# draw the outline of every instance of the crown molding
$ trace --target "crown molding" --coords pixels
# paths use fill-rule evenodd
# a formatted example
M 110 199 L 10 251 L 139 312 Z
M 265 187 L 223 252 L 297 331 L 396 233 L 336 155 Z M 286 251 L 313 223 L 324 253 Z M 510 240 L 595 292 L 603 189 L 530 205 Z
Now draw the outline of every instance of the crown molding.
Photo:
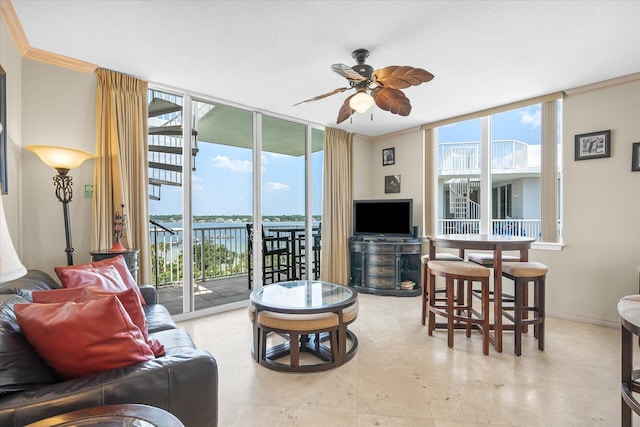
M 89 73 L 93 73 L 98 67 L 97 65 L 83 61 L 35 48 L 31 47 L 23 56 L 25 58 L 31 59 L 58 66 L 64 67 L 78 71 Z
M 565 89 L 565 93 L 569 96 L 578 94 L 590 91 L 630 82 L 640 80 L 640 72 L 638 72 L 598 82 L 574 88 L 566 90 Z
M 29 49 L 30 45 L 23 28 L 18 18 L 15 10 L 10 0 L 0 0 L 0 14 L 17 49 L 22 57 Z
M 0 0 L 0 14 L 15 45 L 20 55 L 24 58 L 30 59 L 83 72 L 92 73 L 99 67 L 90 63 L 61 55 L 31 47 L 28 39 L 20 22 L 16 12 L 10 0 Z

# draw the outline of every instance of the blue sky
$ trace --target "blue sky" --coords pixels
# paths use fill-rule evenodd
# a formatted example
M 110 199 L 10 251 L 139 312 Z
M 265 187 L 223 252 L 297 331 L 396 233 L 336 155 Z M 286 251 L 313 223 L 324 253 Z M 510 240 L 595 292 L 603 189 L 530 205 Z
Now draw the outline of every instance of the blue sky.
M 198 143 L 199 152 L 196 158 L 196 170 L 193 174 L 192 181 L 193 215 L 252 215 L 252 184 L 253 180 L 252 165 L 252 150 L 208 143 Z M 262 169 L 262 206 L 264 215 L 304 214 L 304 158 L 264 152 L 261 157 Z M 181 209 L 182 188 L 163 185 L 161 191 L 161 201 L 150 201 L 150 214 L 178 214 Z M 320 151 L 312 156 L 312 166 L 313 174 L 312 185 L 313 191 L 312 214 L 321 214 L 321 174 L 323 157 Z
M 192 182 L 194 207 L 193 211 L 194 215 L 246 215 L 250 217 L 252 210 L 252 151 L 247 149 L 207 143 L 200 143 Z M 281 155 L 266 152 L 261 155 L 262 169 L 262 202 L 264 215 L 304 214 L 304 158 Z M 536 105 L 495 115 L 492 119 L 492 139 L 497 140 L 515 139 L 529 144 L 540 145 L 540 106 Z M 453 142 L 480 141 L 480 118 L 447 126 L 439 128 L 439 142 Z M 181 210 L 182 188 L 162 185 L 161 194 L 161 201 L 150 201 L 150 214 L 178 214 Z M 312 167 L 314 171 L 312 182 L 313 190 L 312 215 L 321 214 L 321 172 L 323 159 L 322 152 L 313 154 Z
M 492 140 L 506 140 L 513 139 L 533 145 L 538 145 L 541 143 L 540 138 L 541 133 L 540 128 L 541 113 L 539 104 L 533 106 L 494 115 L 492 118 Z M 480 141 L 480 118 L 454 124 L 439 128 L 438 132 L 439 142 L 455 142 Z

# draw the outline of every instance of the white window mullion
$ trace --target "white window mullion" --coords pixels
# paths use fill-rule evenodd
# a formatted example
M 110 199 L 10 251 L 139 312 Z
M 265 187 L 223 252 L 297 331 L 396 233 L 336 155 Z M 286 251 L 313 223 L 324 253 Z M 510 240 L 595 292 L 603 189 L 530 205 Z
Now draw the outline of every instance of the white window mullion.
M 183 313 L 188 313 L 194 310 L 193 267 L 193 241 L 192 204 L 192 187 L 191 183 L 192 159 L 192 100 L 190 95 L 184 94 L 183 98 L 182 113 L 182 136 L 183 140 L 182 153 L 182 179 L 183 197 L 182 201 L 183 207 Z
M 305 131 L 305 262 L 305 271 L 303 279 L 309 279 L 313 276 L 310 274 L 312 264 L 313 244 L 312 204 L 312 127 L 307 125 Z
M 253 210 L 252 214 L 253 220 L 253 251 L 252 255 L 253 261 L 253 276 L 252 280 L 253 286 L 253 290 L 263 286 L 262 269 L 263 260 L 262 255 L 262 237 L 261 200 L 262 190 L 261 181 L 262 131 L 262 114 L 258 112 L 253 112 L 253 151 L 252 155 L 253 167 Z
M 480 234 L 491 234 L 492 203 L 491 196 L 491 120 L 488 115 L 481 118 L 481 159 L 480 184 L 481 182 L 480 195 L 481 210 L 480 217 Z

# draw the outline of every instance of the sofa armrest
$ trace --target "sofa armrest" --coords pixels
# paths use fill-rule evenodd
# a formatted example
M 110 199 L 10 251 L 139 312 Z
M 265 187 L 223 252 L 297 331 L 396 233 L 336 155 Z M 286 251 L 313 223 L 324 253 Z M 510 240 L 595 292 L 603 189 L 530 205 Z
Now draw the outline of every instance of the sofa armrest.
M 147 305 L 148 304 L 158 304 L 158 295 L 157 291 L 154 286 L 150 285 L 140 285 L 139 287 L 142 295 Z
M 206 351 L 194 349 L 178 354 L 167 356 L 121 368 L 41 387 L 34 390 L 11 394 L 0 397 L 0 425 L 7 427 L 17 427 L 60 414 L 82 409 L 105 405 L 134 403 L 150 405 L 166 410 L 174 415 L 187 427 L 217 427 L 218 409 L 218 376 L 217 363 L 211 354 Z

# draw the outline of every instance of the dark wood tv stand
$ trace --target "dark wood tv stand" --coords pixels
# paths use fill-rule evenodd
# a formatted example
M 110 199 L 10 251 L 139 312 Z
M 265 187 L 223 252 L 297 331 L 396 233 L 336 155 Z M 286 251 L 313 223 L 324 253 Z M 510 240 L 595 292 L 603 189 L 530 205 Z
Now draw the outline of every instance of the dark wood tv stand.
M 421 294 L 420 268 L 421 244 L 418 239 L 406 239 L 392 238 L 380 239 L 373 237 L 369 238 L 351 237 L 349 241 L 350 257 L 350 276 L 349 285 L 359 292 L 381 295 L 400 296 L 417 296 Z M 413 282 L 413 286 L 409 288 L 402 286 L 403 282 Z

